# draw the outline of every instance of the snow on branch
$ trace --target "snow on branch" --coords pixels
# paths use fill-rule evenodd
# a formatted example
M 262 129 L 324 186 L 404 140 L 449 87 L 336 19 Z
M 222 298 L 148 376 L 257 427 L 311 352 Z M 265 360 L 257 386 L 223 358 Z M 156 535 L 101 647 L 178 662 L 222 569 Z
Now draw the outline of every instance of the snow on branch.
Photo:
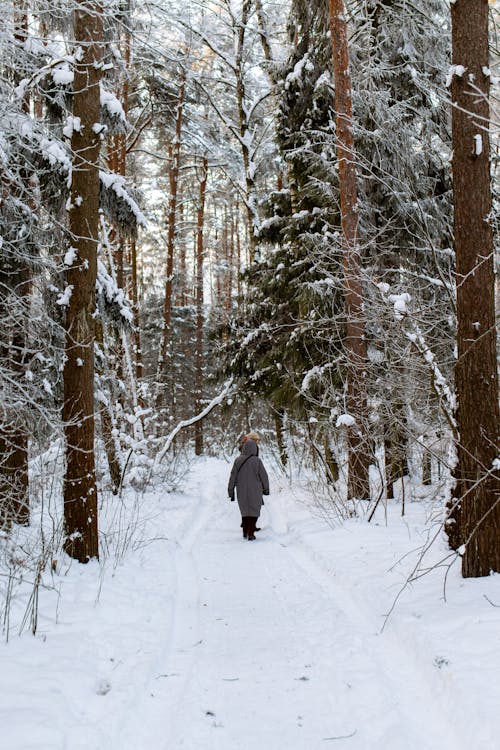
M 441 406 L 449 424 L 453 431 L 456 432 L 456 421 L 454 415 L 456 408 L 456 396 L 437 364 L 433 353 L 429 348 L 421 331 L 418 325 L 413 323 L 411 332 L 406 332 L 405 335 L 412 343 L 423 358 L 431 370 L 433 387 L 439 399 Z
M 179 422 L 169 435 L 164 446 L 156 456 L 154 464 L 157 465 L 163 460 L 177 434 L 183 429 L 190 426 L 203 419 L 216 407 L 222 403 L 234 390 L 234 383 L 232 378 L 226 382 L 223 389 L 201 412 L 190 419 Z
M 456 433 L 456 421 L 454 416 L 456 409 L 456 395 L 437 364 L 434 353 L 430 349 L 420 328 L 409 312 L 408 305 L 412 298 L 408 293 L 396 294 L 390 294 L 390 285 L 381 282 L 377 286 L 385 303 L 393 306 L 395 320 L 399 322 L 404 320 L 410 330 L 403 330 L 404 335 L 412 344 L 430 369 L 432 380 L 432 385 L 444 414 L 452 431 Z
M 100 182 L 104 189 L 104 193 L 101 195 L 103 206 L 111 212 L 122 228 L 139 226 L 146 227 L 148 222 L 131 194 L 131 190 L 123 176 L 115 173 L 99 170 L 99 176 Z

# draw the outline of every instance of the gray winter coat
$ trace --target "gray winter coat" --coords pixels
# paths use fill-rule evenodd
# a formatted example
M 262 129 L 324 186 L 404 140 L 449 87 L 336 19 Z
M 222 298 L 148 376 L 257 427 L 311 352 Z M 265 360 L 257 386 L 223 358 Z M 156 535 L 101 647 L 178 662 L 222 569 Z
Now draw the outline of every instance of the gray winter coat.
M 269 482 L 267 473 L 261 460 L 258 456 L 258 447 L 254 441 L 249 440 L 244 443 L 241 455 L 237 457 L 233 465 L 228 486 L 229 497 L 233 500 L 236 487 L 238 502 L 242 516 L 248 516 L 259 517 L 264 495 L 269 495 Z

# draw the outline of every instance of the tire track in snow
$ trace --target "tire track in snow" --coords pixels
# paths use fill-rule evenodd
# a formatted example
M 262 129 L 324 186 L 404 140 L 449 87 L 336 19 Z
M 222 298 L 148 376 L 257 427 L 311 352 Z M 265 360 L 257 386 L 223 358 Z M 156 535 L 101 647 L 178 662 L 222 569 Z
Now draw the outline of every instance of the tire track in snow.
M 163 647 L 153 665 L 148 679 L 122 730 L 119 744 L 120 750 L 140 750 L 147 748 L 171 750 L 175 747 L 176 721 L 177 708 L 182 701 L 190 681 L 197 659 L 196 649 L 199 642 L 199 601 L 198 578 L 192 554 L 193 547 L 210 520 L 213 509 L 213 500 L 200 481 L 197 488 L 200 501 L 194 505 L 189 521 L 181 532 L 172 557 L 167 560 L 173 562 L 175 586 L 173 591 L 170 623 L 162 639 Z M 161 737 L 165 738 L 159 746 L 158 741 Z
M 311 556 L 306 545 L 293 538 L 293 544 L 287 544 L 291 539 L 271 533 L 271 541 L 282 548 L 300 570 L 305 573 L 328 598 L 333 607 L 337 607 L 342 614 L 351 633 L 356 649 L 367 651 L 367 657 L 376 663 L 378 675 L 383 675 L 390 693 L 398 698 L 398 709 L 405 717 L 409 726 L 413 726 L 418 734 L 415 746 L 425 750 L 429 749 L 442 750 L 465 748 L 464 741 L 458 736 L 451 719 L 446 718 L 445 709 L 435 704 L 438 700 L 416 659 L 412 657 L 388 631 L 381 633 L 373 620 L 373 614 L 353 598 L 345 588 L 330 578 L 328 574 Z

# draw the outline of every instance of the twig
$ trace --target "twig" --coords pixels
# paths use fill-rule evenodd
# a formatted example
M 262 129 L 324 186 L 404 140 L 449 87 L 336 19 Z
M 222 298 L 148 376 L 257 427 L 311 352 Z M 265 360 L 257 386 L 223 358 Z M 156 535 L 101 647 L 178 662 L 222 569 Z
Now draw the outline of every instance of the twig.
M 350 738 L 354 736 L 357 732 L 356 728 L 351 734 L 339 736 L 335 736 L 323 738 L 324 741 L 338 740 Z
M 500 604 L 496 604 L 490 600 L 488 596 L 485 594 L 483 594 L 484 598 L 489 602 L 491 606 L 498 608 L 500 608 Z

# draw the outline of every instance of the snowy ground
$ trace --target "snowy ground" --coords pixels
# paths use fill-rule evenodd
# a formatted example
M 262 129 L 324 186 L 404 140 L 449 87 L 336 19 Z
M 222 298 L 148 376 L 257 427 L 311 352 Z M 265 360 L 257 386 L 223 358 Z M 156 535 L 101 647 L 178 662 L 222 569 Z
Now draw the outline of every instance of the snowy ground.
M 382 633 L 384 618 L 415 562 L 417 549 L 427 538 L 422 526 L 430 510 L 426 502 L 410 503 L 403 521 L 398 506 L 390 509 L 387 526 L 382 509 L 377 523 L 352 520 L 342 527 L 331 528 L 310 505 L 305 492 L 290 488 L 284 478 L 272 477 L 272 492 L 263 513 L 257 541 L 250 543 L 240 537 L 237 505 L 225 499 L 229 464 L 209 458 L 196 464 L 182 494 L 149 493 L 141 500 L 141 515 L 148 522 L 120 566 L 108 559 L 102 573 L 97 565 L 60 567 L 53 583 L 61 591 L 55 623 L 55 592 L 41 592 L 39 634 L 34 638 L 26 634 L 0 646 L 0 718 L 3 750 L 318 750 L 329 747 L 368 750 L 499 750 L 500 740 L 500 605 L 500 576 L 463 581 L 456 565 L 449 574 L 443 601 L 443 567 L 406 589 Z M 445 554 L 444 545 L 437 545 L 434 560 Z

